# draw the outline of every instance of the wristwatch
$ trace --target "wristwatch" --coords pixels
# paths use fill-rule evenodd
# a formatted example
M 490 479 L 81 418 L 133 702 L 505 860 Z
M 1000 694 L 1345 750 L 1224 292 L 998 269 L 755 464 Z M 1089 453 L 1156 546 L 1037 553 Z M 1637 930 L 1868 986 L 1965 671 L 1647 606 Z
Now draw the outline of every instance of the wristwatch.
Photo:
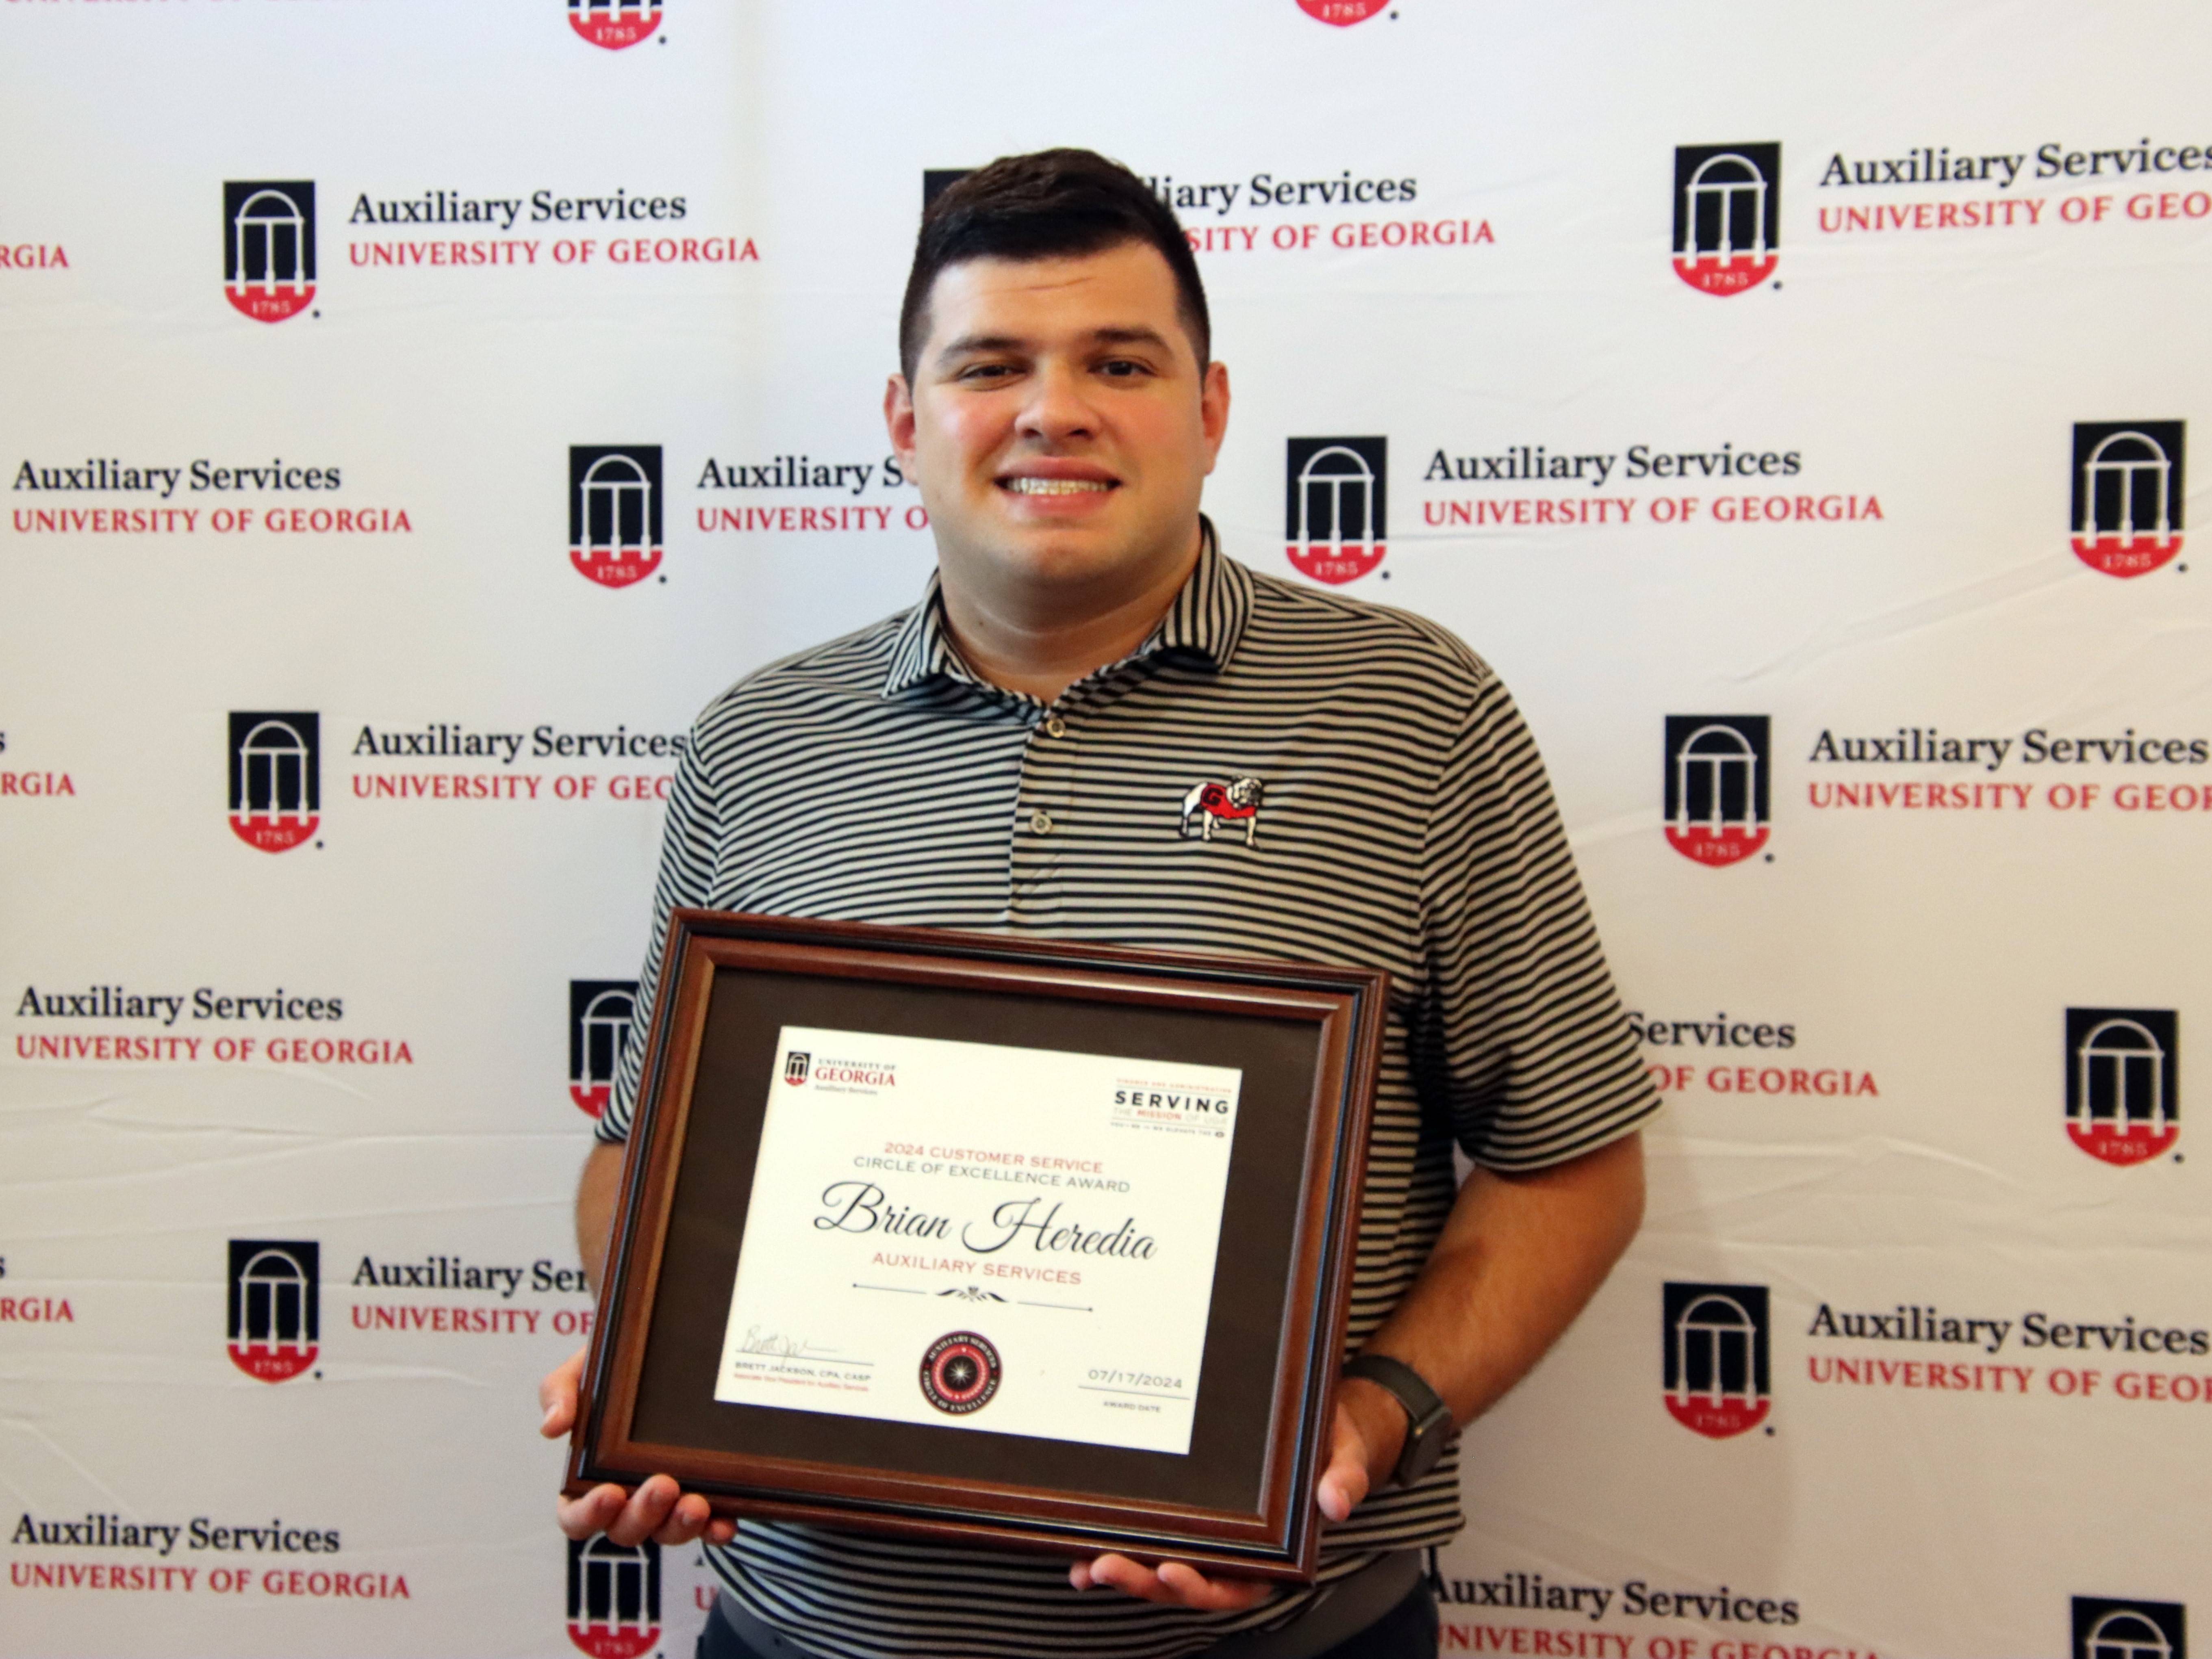
M 1451 1411 L 1443 1401 L 1411 1366 L 1382 1354 L 1361 1353 L 1345 1364 L 1343 1376 L 1364 1378 L 1385 1389 L 1397 1399 L 1407 1414 L 1408 1429 L 1392 1477 L 1399 1486 L 1409 1486 L 1433 1468 L 1442 1455 L 1452 1429 Z

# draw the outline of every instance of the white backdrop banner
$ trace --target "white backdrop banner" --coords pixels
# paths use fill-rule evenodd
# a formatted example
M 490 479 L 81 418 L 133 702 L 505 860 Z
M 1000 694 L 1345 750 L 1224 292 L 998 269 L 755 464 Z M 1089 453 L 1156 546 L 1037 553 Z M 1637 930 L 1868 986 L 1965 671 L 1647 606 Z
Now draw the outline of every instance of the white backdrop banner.
M 0 1655 L 684 1656 L 710 1598 L 695 1551 L 573 1550 L 550 1526 L 562 1452 L 536 1439 L 533 1385 L 589 1328 L 568 1197 L 633 1007 L 664 798 L 691 715 L 742 672 L 912 602 L 933 549 L 877 415 L 925 179 L 1012 150 L 1090 144 L 1151 179 L 1199 250 L 1237 402 L 1207 505 L 1240 559 L 1438 618 L 1500 668 L 1540 738 L 1665 1115 L 1642 1238 L 1561 1347 L 1469 1437 L 1466 1533 L 1434 1559 L 1445 1651 L 1615 1659 L 2185 1659 L 2189 1607 L 2212 1605 L 2212 1297 L 2187 1033 L 2212 1016 L 2212 680 L 2188 446 L 2212 416 L 2203 285 L 2212 241 L 2211 13 L 2184 3 L 1477 5 L 1419 0 L 805 4 L 794 0 L 5 0 L 0 6 L 0 985 L 9 1028 L 0 1077 Z

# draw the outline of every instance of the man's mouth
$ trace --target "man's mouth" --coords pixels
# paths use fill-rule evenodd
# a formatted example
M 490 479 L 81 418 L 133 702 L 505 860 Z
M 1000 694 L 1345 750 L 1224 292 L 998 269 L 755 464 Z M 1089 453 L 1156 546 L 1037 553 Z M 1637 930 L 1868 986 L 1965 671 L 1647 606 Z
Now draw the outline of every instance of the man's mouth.
M 1069 495 L 1085 493 L 1106 493 L 1117 486 L 1110 481 L 1060 477 L 1015 477 L 999 480 L 1000 487 L 1015 494 L 1031 495 Z

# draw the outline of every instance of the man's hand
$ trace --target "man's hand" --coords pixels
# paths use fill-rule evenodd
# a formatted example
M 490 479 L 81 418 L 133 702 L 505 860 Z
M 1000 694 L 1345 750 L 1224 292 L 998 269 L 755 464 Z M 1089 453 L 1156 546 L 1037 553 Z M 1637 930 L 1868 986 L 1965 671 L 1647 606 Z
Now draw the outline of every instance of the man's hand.
M 714 1518 L 703 1497 L 683 1493 L 673 1478 L 656 1474 L 641 1484 L 634 1493 L 611 1483 L 600 1486 L 578 1498 L 556 1500 L 559 1528 L 570 1539 L 584 1539 L 603 1531 L 616 1543 L 631 1547 L 649 1538 L 663 1546 L 680 1546 L 702 1538 L 717 1544 L 729 1543 L 735 1534 L 734 1522 Z M 586 1351 L 580 1349 L 541 1382 L 540 1401 L 544 1413 L 539 1432 L 549 1439 L 568 1435 L 575 1420 Z
M 1593 1152 L 1528 1175 L 1508 1176 L 1478 1168 L 1463 1185 L 1442 1237 L 1414 1285 L 1366 1346 L 1410 1364 L 1441 1394 L 1461 1425 L 1481 1413 L 1519 1381 L 1559 1336 L 1600 1285 L 1636 1231 L 1644 1201 L 1640 1137 L 1631 1133 Z M 1316 1504 L 1330 1521 L 1340 1522 L 1394 1472 L 1409 1425 L 1396 1396 L 1362 1377 L 1341 1382 L 1333 1421 L 1330 1460 L 1316 1484 Z M 1240 1611 L 1255 1606 L 1269 1593 L 1262 1584 L 1233 1579 L 1212 1580 L 1181 1562 L 1150 1569 L 1115 1553 L 1073 1565 L 1070 1581 L 1079 1590 L 1103 1584 L 1152 1601 L 1212 1611 Z
M 1330 1461 L 1316 1485 L 1316 1504 L 1329 1521 L 1342 1523 L 1370 1492 L 1388 1482 L 1397 1464 L 1409 1426 L 1404 1407 L 1388 1390 L 1362 1376 L 1341 1379 L 1334 1415 Z
M 1333 1417 L 1330 1460 L 1316 1484 L 1316 1502 L 1330 1521 L 1343 1522 L 1373 1488 L 1386 1480 L 1395 1466 L 1407 1425 L 1403 1407 L 1387 1391 L 1361 1377 L 1342 1382 Z M 1079 1590 L 1104 1586 L 1152 1601 L 1215 1612 L 1243 1612 L 1270 1595 L 1273 1587 L 1259 1581 L 1209 1577 L 1185 1563 L 1170 1561 L 1153 1570 L 1116 1553 L 1072 1565 L 1069 1582 Z

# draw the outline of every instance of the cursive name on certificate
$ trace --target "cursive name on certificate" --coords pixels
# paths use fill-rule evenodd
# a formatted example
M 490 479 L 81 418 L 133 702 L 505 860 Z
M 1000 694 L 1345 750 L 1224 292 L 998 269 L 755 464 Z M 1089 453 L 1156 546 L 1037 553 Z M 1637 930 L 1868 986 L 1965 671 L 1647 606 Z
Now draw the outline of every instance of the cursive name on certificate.
M 1004 1202 L 993 1208 L 988 1221 L 962 1221 L 957 1233 L 963 1248 L 975 1255 L 992 1255 L 1011 1247 L 1026 1236 L 1035 1250 L 1149 1260 L 1157 1254 L 1156 1238 L 1139 1231 L 1134 1217 L 1125 1217 L 1115 1227 L 1088 1227 L 1078 1218 L 1061 1221 L 1062 1203 L 1055 1200 L 1042 1216 L 1036 1213 L 1043 1195 Z M 902 1237 L 943 1240 L 951 1237 L 954 1218 L 898 1203 L 875 1182 L 845 1180 L 831 1183 L 822 1194 L 823 1211 L 811 1221 L 816 1229 L 856 1233 L 880 1231 Z

